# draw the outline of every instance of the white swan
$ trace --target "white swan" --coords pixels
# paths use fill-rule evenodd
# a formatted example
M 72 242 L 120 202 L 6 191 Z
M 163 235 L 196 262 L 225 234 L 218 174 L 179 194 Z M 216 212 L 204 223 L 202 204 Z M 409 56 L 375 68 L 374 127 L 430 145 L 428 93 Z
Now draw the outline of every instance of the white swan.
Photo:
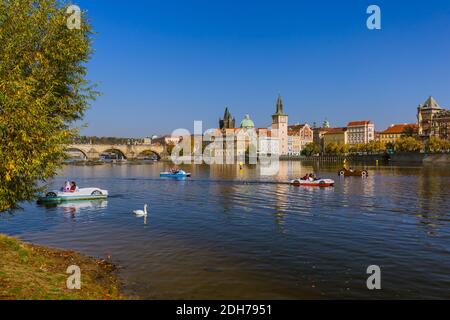
M 148 205 L 146 203 L 144 206 L 144 210 L 136 210 L 132 212 L 138 217 L 146 217 L 147 215 L 147 209 Z

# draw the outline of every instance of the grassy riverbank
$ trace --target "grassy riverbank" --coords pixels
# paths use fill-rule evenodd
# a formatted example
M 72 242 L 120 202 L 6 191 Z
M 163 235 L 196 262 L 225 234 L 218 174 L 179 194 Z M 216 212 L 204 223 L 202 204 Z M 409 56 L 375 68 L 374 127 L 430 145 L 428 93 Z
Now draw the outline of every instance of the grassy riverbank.
M 112 300 L 121 299 L 118 288 L 118 281 L 115 274 L 115 267 L 110 263 L 88 257 L 72 252 L 43 247 L 25 243 L 17 239 L 5 236 L 0 234 L 0 299 L 53 300 Z M 78 265 L 81 270 L 81 290 L 68 290 L 66 284 L 67 279 L 70 275 L 65 272 L 70 265 Z

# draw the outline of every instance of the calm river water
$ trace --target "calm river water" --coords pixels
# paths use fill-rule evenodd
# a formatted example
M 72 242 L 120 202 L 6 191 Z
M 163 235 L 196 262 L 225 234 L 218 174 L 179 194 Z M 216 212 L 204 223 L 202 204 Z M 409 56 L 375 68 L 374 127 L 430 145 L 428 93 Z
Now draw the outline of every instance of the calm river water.
M 81 187 L 95 186 L 108 189 L 111 196 L 107 201 L 68 203 L 53 207 L 24 204 L 21 212 L 0 216 L 0 231 L 39 244 L 74 250 L 93 256 L 104 258 L 111 256 L 114 263 L 119 264 L 124 293 L 133 298 L 152 299 L 221 299 L 384 298 L 450 298 L 450 171 L 448 167 L 370 167 L 370 176 L 366 178 L 337 178 L 338 167 L 298 162 L 282 162 L 279 175 L 271 178 L 260 177 L 258 167 L 247 167 L 242 172 L 235 166 L 190 166 L 184 168 L 193 173 L 193 178 L 183 181 L 160 179 L 159 172 L 168 168 L 166 163 L 139 165 L 107 165 L 92 167 L 67 166 L 62 174 L 51 183 L 51 187 L 60 187 L 66 179 L 75 179 Z M 336 187 L 328 189 L 299 188 L 280 183 L 313 171 L 336 180 Z M 368 291 L 366 268 L 371 265 L 381 266 L 382 291 Z M 148 202 L 150 213 L 146 221 L 133 215 L 131 211 L 142 208 Z

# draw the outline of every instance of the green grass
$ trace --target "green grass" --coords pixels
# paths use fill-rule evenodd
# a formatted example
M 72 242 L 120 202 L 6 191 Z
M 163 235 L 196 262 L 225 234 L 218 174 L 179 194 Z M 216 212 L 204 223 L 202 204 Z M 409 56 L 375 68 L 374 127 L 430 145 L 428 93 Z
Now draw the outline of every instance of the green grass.
M 0 235 L 0 299 L 19 300 L 112 300 L 121 299 L 118 287 L 118 282 L 115 272 L 115 267 L 111 264 L 102 260 L 98 260 L 72 252 L 32 245 L 10 237 Z M 78 265 L 81 270 L 81 290 L 69 290 L 66 286 L 66 280 L 70 275 L 65 272 L 70 265 Z

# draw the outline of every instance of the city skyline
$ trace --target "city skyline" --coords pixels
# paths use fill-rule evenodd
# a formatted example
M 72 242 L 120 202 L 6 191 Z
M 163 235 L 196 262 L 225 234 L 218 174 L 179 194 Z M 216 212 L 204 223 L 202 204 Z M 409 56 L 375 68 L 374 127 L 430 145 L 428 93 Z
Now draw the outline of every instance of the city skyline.
M 271 114 L 278 93 L 282 94 L 286 111 L 290 116 L 290 123 L 322 123 L 326 118 L 334 127 L 345 126 L 347 122 L 355 120 L 373 120 L 377 131 L 385 130 L 391 124 L 416 122 L 416 107 L 431 95 L 443 106 L 450 106 L 449 79 L 450 68 L 446 57 L 450 56 L 449 33 L 450 4 L 443 1 L 427 2 L 377 2 L 382 11 L 382 30 L 368 30 L 366 24 L 368 3 L 351 2 L 337 5 L 327 1 L 317 4 L 284 2 L 277 5 L 229 2 L 212 4 L 205 2 L 163 4 L 151 2 L 138 2 L 132 7 L 118 7 L 103 1 L 78 1 L 78 5 L 87 12 L 96 32 L 94 43 L 95 52 L 89 66 L 89 78 L 98 84 L 103 95 L 93 104 L 83 122 L 89 126 L 80 130 L 83 135 L 141 137 L 153 134 L 166 134 L 177 128 L 193 129 L 194 120 L 203 120 L 205 128 L 214 128 L 227 105 L 238 123 L 248 113 L 259 127 L 271 126 L 267 114 Z

